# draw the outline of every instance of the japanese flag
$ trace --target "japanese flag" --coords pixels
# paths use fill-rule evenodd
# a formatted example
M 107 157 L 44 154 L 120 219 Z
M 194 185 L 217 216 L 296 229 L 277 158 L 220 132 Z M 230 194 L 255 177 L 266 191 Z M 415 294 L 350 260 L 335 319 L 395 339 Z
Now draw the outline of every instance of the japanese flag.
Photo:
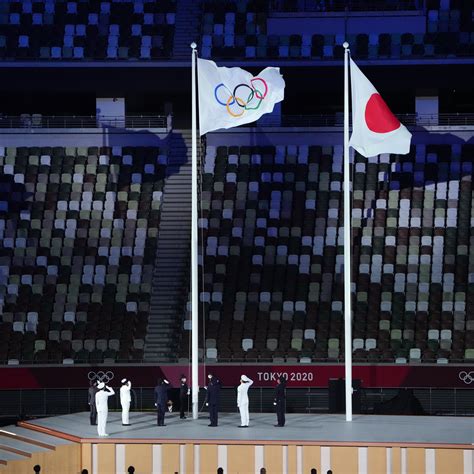
M 372 84 L 360 70 L 351 58 L 350 62 L 352 101 L 352 118 L 353 130 L 349 144 L 361 154 L 366 157 L 373 156 L 383 153 L 405 154 L 409 152 L 412 134 L 399 121 L 393 114 Z

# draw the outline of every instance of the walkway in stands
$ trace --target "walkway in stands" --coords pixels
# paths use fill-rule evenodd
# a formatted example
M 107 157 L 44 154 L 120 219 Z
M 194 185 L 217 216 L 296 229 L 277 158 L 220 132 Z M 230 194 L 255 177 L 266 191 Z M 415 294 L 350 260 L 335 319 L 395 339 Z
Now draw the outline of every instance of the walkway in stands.
M 175 130 L 170 136 L 167 176 L 163 193 L 163 203 L 161 207 L 161 223 L 157 240 L 157 249 L 152 284 L 150 308 L 144 356 L 148 362 L 175 360 L 182 324 L 182 316 L 185 310 L 185 302 L 188 291 L 191 215 L 191 130 Z
M 176 19 L 174 40 L 173 53 L 173 58 L 178 59 L 186 58 L 190 61 L 191 57 L 191 51 L 190 44 L 193 42 L 199 42 L 200 30 L 199 20 L 201 13 L 200 3 L 193 0 L 178 0 L 176 7 Z

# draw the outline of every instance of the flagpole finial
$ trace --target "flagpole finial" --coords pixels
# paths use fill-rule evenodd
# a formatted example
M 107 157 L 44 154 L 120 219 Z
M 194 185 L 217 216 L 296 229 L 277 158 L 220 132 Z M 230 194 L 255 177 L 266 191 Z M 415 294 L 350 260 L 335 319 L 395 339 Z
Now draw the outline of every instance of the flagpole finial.
M 194 50 L 195 50 L 197 46 L 195 42 L 192 42 L 190 45 L 190 47 Z
M 349 48 L 349 43 L 348 42 L 344 42 L 342 46 L 346 49 Z

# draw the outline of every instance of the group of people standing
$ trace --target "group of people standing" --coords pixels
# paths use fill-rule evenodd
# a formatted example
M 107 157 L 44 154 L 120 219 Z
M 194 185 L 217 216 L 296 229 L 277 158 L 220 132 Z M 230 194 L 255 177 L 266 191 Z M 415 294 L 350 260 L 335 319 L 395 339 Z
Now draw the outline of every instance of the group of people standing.
M 90 408 L 90 425 L 97 425 L 97 430 L 100 437 L 110 436 L 106 432 L 106 426 L 108 414 L 108 398 L 116 393 L 114 390 L 103 382 L 92 381 L 88 391 L 88 401 Z M 130 426 L 129 419 L 129 415 L 131 400 L 131 382 L 125 378 L 121 380 L 120 395 L 120 399 L 122 410 L 122 426 Z
M 90 408 L 90 425 L 96 425 L 99 437 L 107 437 L 106 427 L 108 412 L 108 398 L 114 395 L 115 391 L 103 382 L 91 382 L 88 394 L 88 401 Z M 209 411 L 210 427 L 218 427 L 218 417 L 220 398 L 221 381 L 215 376 L 209 373 L 206 389 L 206 405 Z M 172 404 L 167 393 L 172 387 L 168 380 L 160 377 L 154 390 L 155 405 L 157 412 L 157 425 L 161 427 L 165 426 L 165 417 L 166 411 L 172 411 Z M 239 410 L 241 419 L 240 428 L 247 428 L 249 424 L 249 401 L 248 392 L 254 381 L 242 374 L 237 391 L 237 406 Z M 286 389 L 286 378 L 282 376 L 277 379 L 278 383 L 275 390 L 274 404 L 277 416 L 277 427 L 283 427 L 285 423 Z M 130 426 L 129 417 L 131 398 L 131 381 L 125 378 L 121 380 L 120 395 L 120 401 L 122 409 L 122 426 Z M 188 397 L 190 393 L 186 376 L 182 375 L 180 379 L 179 395 L 180 409 L 180 419 L 186 419 L 185 412 L 188 405 Z
M 108 414 L 108 397 L 115 395 L 115 391 L 104 383 L 96 380 L 91 382 L 88 392 L 88 402 L 90 409 L 90 424 L 97 426 L 98 436 L 103 437 L 109 436 L 106 432 L 106 426 Z M 164 419 L 166 410 L 172 411 L 172 404 L 169 399 L 168 394 L 168 390 L 172 387 L 166 379 L 160 378 L 154 390 L 155 407 L 157 408 L 157 426 L 164 426 Z M 130 380 L 125 378 L 121 380 L 120 395 L 120 400 L 122 411 L 122 426 L 130 426 L 129 416 L 131 401 L 131 389 L 132 385 Z M 187 383 L 186 376 L 182 375 L 180 381 L 180 389 L 179 393 L 180 403 L 180 419 L 186 419 L 185 412 L 187 405 L 187 400 L 190 393 Z
M 207 426 L 214 427 L 218 425 L 219 395 L 221 384 L 218 378 L 209 373 L 208 377 L 209 381 L 206 390 L 207 390 L 206 403 L 209 409 L 210 424 Z M 237 406 L 240 412 L 241 422 L 238 428 L 247 428 L 249 425 L 249 403 L 248 392 L 253 383 L 251 379 L 245 375 L 241 375 L 240 379 L 240 383 L 237 389 Z M 274 405 L 276 407 L 277 421 L 276 427 L 285 427 L 286 397 L 286 387 L 287 381 L 284 376 L 280 376 L 277 380 L 277 385 L 275 390 Z
M 157 426 L 165 426 L 164 421 L 166 410 L 171 412 L 173 404 L 169 399 L 168 392 L 169 389 L 173 388 L 167 379 L 159 378 L 156 386 L 154 390 L 155 407 L 157 408 Z M 188 397 L 190 393 L 190 390 L 187 384 L 187 379 L 185 375 L 181 375 L 180 381 L 179 394 L 180 415 L 180 419 L 186 419 L 185 412 L 188 405 Z

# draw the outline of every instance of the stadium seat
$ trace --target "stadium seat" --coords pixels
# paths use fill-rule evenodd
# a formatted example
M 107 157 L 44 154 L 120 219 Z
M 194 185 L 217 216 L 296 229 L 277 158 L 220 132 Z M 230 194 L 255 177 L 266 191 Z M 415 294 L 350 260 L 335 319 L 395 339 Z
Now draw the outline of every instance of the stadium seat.
M 100 8 L 92 2 L 80 2 L 80 8 L 73 10 L 78 3 L 68 1 L 65 8 L 55 8 L 55 3 L 41 0 L 34 5 L 44 9 L 44 13 L 15 10 L 15 2 L 6 2 L 3 10 L 4 20 L 2 24 L 8 28 L 14 28 L 22 34 L 15 35 L 16 41 L 9 44 L 8 52 L 10 58 L 20 59 L 24 58 L 41 60 L 84 59 L 115 60 L 126 59 L 144 59 L 169 57 L 172 53 L 175 19 L 176 2 L 160 2 L 154 6 L 154 13 L 133 14 L 131 8 L 139 3 L 131 1 L 106 3 L 100 3 Z M 126 54 L 118 45 L 127 41 L 132 33 L 131 47 L 126 49 Z M 143 42 L 145 50 L 140 47 Z M 28 1 L 25 5 L 31 5 Z
M 159 157 L 165 156 L 158 148 L 144 147 L 128 148 L 114 147 L 114 153 L 108 147 L 73 148 L 22 147 L 8 149 L 8 163 L 1 162 L 2 170 L 8 173 L 15 164 L 17 172 L 13 175 L 18 185 L 37 189 L 30 213 L 22 212 L 17 216 L 12 210 L 2 218 L 21 223 L 4 242 L 9 246 L 9 239 L 16 240 L 18 248 L 26 248 L 26 252 L 3 259 L 10 276 L 0 283 L 0 290 L 9 295 L 7 311 L 3 314 L 3 321 L 11 320 L 13 333 L 37 335 L 30 352 L 24 350 L 24 357 L 61 362 L 65 359 L 86 360 L 90 357 L 94 360 L 112 357 L 120 351 L 142 351 L 146 325 L 140 329 L 137 316 L 141 310 L 148 310 L 158 227 L 160 214 L 158 203 L 161 199 L 166 165 L 158 164 Z M 116 192 L 116 177 L 126 191 Z M 24 236 L 40 233 L 43 237 L 26 240 Z M 71 180 L 74 173 L 84 178 L 77 182 Z M 147 171 L 151 164 L 154 170 L 153 181 Z M 112 314 L 118 323 L 111 326 Z M 127 164 L 122 164 L 125 156 L 129 157 Z M 38 267 L 34 271 L 32 258 Z
M 210 1 L 203 3 L 201 57 L 227 58 L 231 49 L 233 58 L 278 58 L 304 59 L 310 57 L 324 59 L 342 58 L 343 52 L 342 43 L 345 39 L 343 31 L 324 35 L 316 34 L 312 36 L 305 34 L 266 34 L 265 29 L 255 23 L 255 6 L 253 2 L 242 3 L 244 11 L 234 12 L 235 18 L 232 23 L 214 15 L 216 7 L 215 2 Z M 465 55 L 469 48 L 462 26 L 463 20 L 459 11 L 454 8 L 447 11 L 442 9 L 438 10 L 436 5 L 432 5 L 427 11 L 427 35 L 415 34 L 409 31 L 404 32 L 402 24 L 400 32 L 369 34 L 365 32 L 348 36 L 347 40 L 357 57 L 375 59 L 380 58 L 409 59 L 415 56 L 422 58 L 436 55 L 447 56 L 454 52 L 458 43 L 458 52 Z M 264 24 L 273 11 L 288 8 L 288 2 L 259 5 L 259 16 Z M 366 2 L 353 2 L 347 6 L 349 10 L 362 11 L 366 8 Z M 319 2 L 318 7 L 322 10 L 334 10 L 334 2 Z M 393 8 L 390 2 L 378 4 L 377 8 Z M 472 20 L 467 13 L 466 26 Z M 412 8 L 421 8 L 413 3 Z M 298 7 L 292 7 L 290 11 L 295 11 Z M 235 49 L 238 41 L 240 47 Z M 249 23 L 248 18 L 253 18 Z
M 307 357 L 337 360 L 343 354 L 342 289 L 333 279 L 334 270 L 342 264 L 337 226 L 341 186 L 342 148 L 338 146 L 308 147 L 300 144 L 276 146 L 212 146 L 207 149 L 203 180 L 202 207 L 204 214 L 198 225 L 206 233 L 202 268 L 206 288 L 199 298 L 214 308 L 205 317 L 220 324 L 215 330 L 216 348 L 229 351 L 242 359 L 242 339 L 253 339 L 252 357 L 255 351 L 277 360 Z M 419 190 L 400 186 L 400 182 L 413 178 L 413 163 L 441 163 L 437 156 L 448 156 L 455 151 L 449 146 L 416 146 L 415 155 L 408 155 L 400 165 L 400 172 L 392 177 L 388 189 L 376 190 L 388 170 L 390 157 L 386 155 L 368 159 L 355 155 L 353 218 L 355 237 L 354 260 L 359 272 L 353 284 L 354 305 L 353 349 L 354 359 L 420 362 L 448 358 L 451 351 L 463 358 L 466 343 L 452 332 L 474 328 L 474 320 L 465 317 L 470 306 L 462 290 L 456 293 L 455 273 L 445 272 L 444 281 L 438 279 L 441 272 L 439 255 L 446 254 L 453 262 L 455 252 L 459 253 L 458 281 L 462 281 L 466 266 L 462 259 L 466 252 L 451 230 L 458 223 L 453 207 L 435 208 L 435 204 L 460 198 L 460 187 L 454 180 L 446 187 L 446 167 L 440 164 L 435 187 Z M 453 236 L 445 242 L 436 235 L 420 235 L 421 225 L 443 230 Z M 417 38 L 407 35 L 397 40 L 399 44 L 415 44 Z M 442 223 L 428 217 L 442 211 L 448 218 Z M 371 212 L 366 225 L 361 220 L 366 208 Z M 239 278 L 230 279 L 224 275 L 235 274 L 237 267 Z M 443 301 L 443 290 L 446 296 L 457 294 Z M 471 206 L 466 195 L 466 206 Z

